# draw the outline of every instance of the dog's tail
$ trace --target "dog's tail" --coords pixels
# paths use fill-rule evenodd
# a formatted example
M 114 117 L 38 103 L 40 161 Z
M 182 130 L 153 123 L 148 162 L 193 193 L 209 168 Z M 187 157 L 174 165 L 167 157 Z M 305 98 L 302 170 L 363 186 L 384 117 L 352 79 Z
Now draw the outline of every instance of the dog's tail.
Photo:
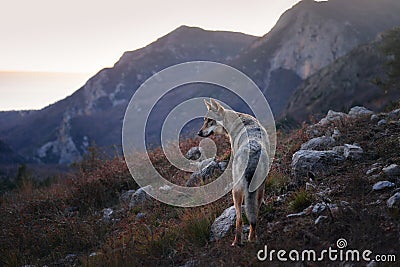
M 251 192 L 250 193 L 247 189 L 245 192 L 245 210 L 246 216 L 249 222 L 250 226 L 251 226 L 254 228 L 256 227 L 258 212 L 258 203 L 257 191 Z
M 258 202 L 258 190 L 250 192 L 250 185 L 252 180 L 256 173 L 257 167 L 262 154 L 261 149 L 257 149 L 250 151 L 249 159 L 252 159 L 248 163 L 245 172 L 245 182 L 246 186 L 245 195 L 245 211 L 247 219 L 252 227 L 255 229 L 257 221 L 259 203 Z

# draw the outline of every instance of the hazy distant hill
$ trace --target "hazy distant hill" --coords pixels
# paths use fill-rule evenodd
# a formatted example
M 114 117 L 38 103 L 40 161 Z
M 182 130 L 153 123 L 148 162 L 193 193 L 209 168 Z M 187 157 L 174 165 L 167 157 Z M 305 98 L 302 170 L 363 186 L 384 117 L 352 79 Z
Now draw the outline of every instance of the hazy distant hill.
M 43 72 L 10 71 L 0 71 L 0 92 L 2 93 L 2 97 L 0 101 L 0 110 L 11 110 L 24 109 L 28 106 L 33 109 L 38 109 L 50 104 L 54 104 L 54 99 L 62 99 L 71 94 L 78 88 L 84 84 L 90 76 L 84 73 Z

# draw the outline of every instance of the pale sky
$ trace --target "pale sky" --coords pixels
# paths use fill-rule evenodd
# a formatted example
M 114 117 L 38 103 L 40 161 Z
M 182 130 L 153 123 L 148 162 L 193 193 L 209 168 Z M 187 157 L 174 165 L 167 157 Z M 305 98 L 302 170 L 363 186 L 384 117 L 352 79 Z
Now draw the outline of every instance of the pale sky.
M 117 0 L 110 1 L 88 0 L 0 0 L 0 71 L 70 72 L 77 73 L 84 73 L 84 75 L 70 75 L 71 85 L 54 85 L 50 87 L 26 84 L 8 89 L 0 75 L 0 110 L 41 108 L 66 96 L 78 89 L 89 78 L 102 68 L 112 66 L 124 52 L 142 47 L 182 25 L 196 26 L 209 30 L 219 30 L 236 31 L 261 36 L 269 31 L 283 12 L 300 0 L 257 0 L 253 1 L 213 0 L 192 1 L 184 0 L 153 1 Z M 18 102 L 17 95 L 12 93 L 18 88 L 26 93 L 28 100 Z M 34 96 L 39 92 L 49 95 L 48 100 Z

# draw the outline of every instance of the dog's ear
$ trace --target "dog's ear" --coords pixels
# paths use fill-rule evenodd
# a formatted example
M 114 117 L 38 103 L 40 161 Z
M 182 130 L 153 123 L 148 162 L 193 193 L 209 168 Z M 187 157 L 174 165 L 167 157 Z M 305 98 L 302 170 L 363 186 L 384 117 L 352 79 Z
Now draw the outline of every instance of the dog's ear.
M 206 101 L 208 100 L 204 99 L 204 102 L 208 110 L 212 109 L 212 104 Z
M 215 112 L 219 111 L 218 110 L 218 103 L 212 98 L 210 98 L 211 109 L 209 109 Z
M 224 107 L 222 105 L 212 98 L 210 98 L 210 101 L 214 109 L 214 111 L 220 113 L 218 114 L 223 114 L 224 111 Z

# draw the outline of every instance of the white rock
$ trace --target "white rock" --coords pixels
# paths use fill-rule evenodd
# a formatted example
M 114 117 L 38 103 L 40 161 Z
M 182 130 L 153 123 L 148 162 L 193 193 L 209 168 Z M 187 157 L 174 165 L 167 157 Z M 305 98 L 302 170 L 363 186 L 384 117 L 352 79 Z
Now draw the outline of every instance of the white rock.
M 327 207 L 325 203 L 319 203 L 315 204 L 312 210 L 312 213 L 317 214 L 318 214 L 324 211 L 326 208 Z
M 376 183 L 373 186 L 373 190 L 376 191 L 382 190 L 388 188 L 394 187 L 395 185 L 394 183 L 387 181 L 380 181 Z
M 104 210 L 103 208 L 103 219 L 106 223 L 107 222 L 111 221 L 112 216 L 114 212 L 113 209 L 109 208 L 105 208 Z
M 329 110 L 325 118 L 321 119 L 317 124 L 323 126 L 331 122 L 337 121 L 347 117 L 347 114 L 340 112 L 336 112 L 332 110 Z
M 135 218 L 137 220 L 139 220 L 145 217 L 145 213 L 140 212 L 138 213 L 137 214 Z
M 388 117 L 395 118 L 400 116 L 400 109 L 395 109 L 397 110 L 394 110 L 390 112 L 389 113 L 388 115 L 390 116 Z
M 379 119 L 378 115 L 374 114 L 372 114 L 370 120 L 373 121 L 377 121 Z
M 332 138 L 336 140 L 340 138 L 341 136 L 341 132 L 336 128 L 335 127 L 333 134 L 332 133 Z
M 301 145 L 301 149 L 304 150 L 317 150 L 321 151 L 326 150 L 334 146 L 335 142 L 335 141 L 332 137 L 322 136 L 323 137 L 318 137 L 310 139 L 310 140 L 305 143 Z
M 367 108 L 360 106 L 356 106 L 352 108 L 351 108 L 348 114 L 349 116 L 354 117 L 358 117 L 362 116 L 371 115 L 375 112 L 372 111 L 367 109 Z
M 342 201 L 340 202 L 342 206 L 349 206 L 350 204 L 350 203 L 346 201 Z
M 350 159 L 357 160 L 361 158 L 363 154 L 364 153 L 362 148 L 359 146 L 355 145 L 345 144 L 344 147 L 344 156 L 347 160 L 348 158 Z
M 332 166 L 340 162 L 344 161 L 343 157 L 337 153 L 331 150 L 327 151 L 300 150 L 293 154 L 292 159 L 292 165 L 291 163 L 292 170 L 295 176 L 307 176 L 308 172 L 311 172 L 315 174 L 328 171 Z
M 227 169 L 228 163 L 229 162 L 223 161 L 219 162 L 218 164 L 221 171 L 225 171 L 226 167 Z
M 306 215 L 306 212 L 304 211 L 303 211 L 296 213 L 292 214 L 288 214 L 287 217 L 288 218 L 296 217 L 300 217 Z
M 207 167 L 214 162 L 214 158 L 210 158 L 203 160 L 200 162 L 199 161 L 198 168 L 200 170 L 201 170 Z
M 152 186 L 151 185 L 147 185 L 147 186 L 140 188 L 133 194 L 129 205 L 129 208 L 133 208 L 133 207 L 144 203 L 149 200 L 151 200 L 151 197 L 147 194 L 145 190 L 151 191 L 152 190 Z
M 396 164 L 392 164 L 388 166 L 382 169 L 382 170 L 387 176 L 391 177 L 395 176 L 399 176 L 400 174 L 400 166 L 399 166 Z
M 387 201 L 387 206 L 390 208 L 395 208 L 395 207 L 399 208 L 400 206 L 400 192 L 395 193 L 392 197 L 390 197 Z
M 366 175 L 370 175 L 376 173 L 378 173 L 380 169 L 379 167 L 374 167 L 370 168 L 368 171 L 367 169 Z
M 164 186 L 159 187 L 159 190 L 165 191 L 169 191 L 173 188 L 172 187 L 168 185 L 164 185 Z
M 219 164 L 213 159 L 215 158 L 213 158 L 205 160 L 207 164 L 198 171 L 192 173 L 188 181 L 186 182 L 186 186 L 191 187 L 195 186 L 199 186 L 200 182 L 202 181 L 204 182 L 208 180 L 221 172 L 221 170 Z M 203 167 L 203 163 L 201 164 Z
M 324 220 L 328 219 L 328 217 L 326 216 L 320 215 L 322 216 L 320 216 L 315 220 L 314 224 L 316 225 L 323 221 Z
M 384 119 L 382 119 L 378 121 L 377 125 L 380 126 L 387 124 L 387 121 Z
M 215 220 L 211 226 L 211 230 L 210 241 L 214 241 L 222 239 L 225 236 L 231 231 L 231 229 L 235 223 L 236 217 L 236 211 L 234 206 L 232 206 L 226 209 L 225 209 L 223 213 L 217 218 Z
M 131 199 L 133 195 L 136 191 L 137 190 L 132 190 L 134 189 L 130 190 L 129 190 L 121 194 L 120 199 L 121 202 L 130 202 Z
M 197 147 L 192 147 L 186 154 L 186 158 L 190 160 L 196 160 L 200 158 L 202 154 L 202 152 L 203 152 L 201 147 L 195 146 Z

